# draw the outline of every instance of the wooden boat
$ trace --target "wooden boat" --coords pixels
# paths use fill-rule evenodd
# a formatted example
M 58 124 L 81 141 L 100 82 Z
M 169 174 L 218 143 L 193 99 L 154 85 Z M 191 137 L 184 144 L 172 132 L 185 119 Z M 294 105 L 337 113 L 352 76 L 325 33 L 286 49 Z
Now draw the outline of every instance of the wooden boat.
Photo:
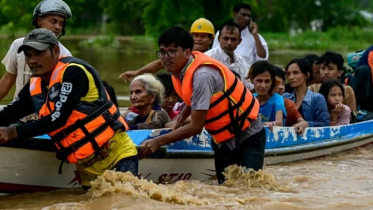
M 18 145 L 13 145 L 5 147 L 0 147 L 0 192 L 24 192 L 45 191 L 60 188 L 71 188 L 80 186 L 80 180 L 74 165 L 64 164 L 62 174 L 57 173 L 60 161 L 56 159 L 51 140 L 46 136 L 17 142 Z M 296 134 L 293 128 L 287 127 L 275 127 L 272 133 L 267 129 L 267 137 L 265 165 L 313 158 L 362 146 L 373 142 L 373 120 L 364 122 L 342 126 L 311 128 L 306 129 L 305 133 L 300 136 Z M 139 172 L 142 177 L 157 182 L 164 181 L 173 182 L 179 180 L 207 180 L 215 175 L 213 159 L 213 153 L 210 145 L 212 137 L 204 130 L 201 134 L 163 147 L 150 157 L 140 161 Z M 144 141 L 171 131 L 166 129 L 160 130 L 141 130 L 127 132 L 138 146 Z

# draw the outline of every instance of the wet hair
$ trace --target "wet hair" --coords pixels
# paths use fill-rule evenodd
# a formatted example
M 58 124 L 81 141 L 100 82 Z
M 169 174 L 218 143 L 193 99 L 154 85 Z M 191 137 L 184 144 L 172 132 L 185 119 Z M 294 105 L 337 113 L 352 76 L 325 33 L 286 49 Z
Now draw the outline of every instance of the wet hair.
M 235 4 L 233 8 L 233 12 L 237 13 L 242 9 L 250 10 L 251 13 L 252 9 L 250 5 L 245 3 L 237 3 L 239 4 Z
M 164 94 L 167 96 L 171 95 L 175 90 L 172 82 L 171 74 L 169 73 L 160 73 L 156 75 L 157 79 L 162 83 L 165 89 Z
M 333 63 L 337 65 L 338 70 L 342 70 L 343 68 L 344 59 L 343 58 L 340 54 L 334 52 L 328 51 L 327 51 L 319 58 L 318 63 L 318 64 L 322 64 L 329 65 L 331 63 Z
M 182 28 L 178 26 L 174 26 L 167 29 L 159 36 L 158 40 L 158 44 L 159 48 L 162 45 L 167 46 L 174 45 L 174 47 L 179 47 L 179 46 L 184 50 L 189 49 L 193 50 L 194 40 L 190 33 L 186 31 Z
M 117 108 L 118 106 L 117 97 L 114 89 L 107 81 L 102 81 L 103 84 L 111 100 L 114 104 Z
M 253 63 L 250 69 L 250 73 L 248 77 L 249 77 L 251 81 L 254 81 L 254 78 L 260 74 L 264 73 L 265 72 L 269 72 L 270 74 L 272 83 L 268 93 L 271 94 L 275 88 L 276 86 L 276 73 L 275 69 L 273 65 L 266 61 L 258 61 L 254 63 Z
M 276 73 L 276 77 L 278 77 L 282 79 L 284 82 L 286 79 L 286 72 L 282 69 L 280 67 L 274 66 L 275 71 Z
M 232 33 L 234 29 L 237 28 L 239 36 L 240 39 L 241 37 L 241 31 L 240 27 L 237 23 L 232 20 L 229 20 L 224 23 L 223 24 L 220 29 L 219 31 L 222 32 L 222 31 L 225 27 L 226 30 L 230 30 Z M 219 33 L 219 38 L 221 34 L 222 33 Z
M 294 58 L 289 62 L 285 68 L 286 72 L 288 71 L 289 66 L 293 64 L 297 64 L 299 66 L 300 70 L 304 75 L 309 76 L 305 83 L 312 81 L 312 76 L 311 78 L 312 72 L 312 68 L 310 63 L 304 58 Z M 309 73 L 309 75 L 306 74 Z
M 343 96 L 345 99 L 345 95 L 344 88 L 341 82 L 340 82 L 336 80 L 329 80 L 324 82 L 323 82 L 319 90 L 319 93 L 324 96 L 324 97 L 327 102 L 328 96 L 330 91 L 333 87 L 338 86 L 341 90 Z

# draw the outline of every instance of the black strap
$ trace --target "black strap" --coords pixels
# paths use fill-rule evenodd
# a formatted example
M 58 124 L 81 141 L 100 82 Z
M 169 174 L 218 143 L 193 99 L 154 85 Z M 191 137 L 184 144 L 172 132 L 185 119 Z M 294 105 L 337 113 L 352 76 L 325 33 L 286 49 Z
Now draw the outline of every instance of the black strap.
M 223 95 L 214 102 L 211 105 L 210 103 L 209 109 L 210 109 L 217 105 L 226 98 L 228 98 L 235 89 L 237 85 L 238 81 L 237 77 L 235 77 L 235 80 L 231 87 L 225 92 L 224 93 Z
M 208 124 L 221 118 L 227 114 L 229 114 L 229 112 L 231 112 L 236 109 L 239 109 L 244 102 L 245 101 L 245 97 L 247 92 L 247 90 L 245 87 L 243 93 L 241 96 L 240 101 L 233 106 L 229 106 L 229 108 L 220 114 L 205 121 L 205 124 Z M 228 100 L 230 104 L 231 102 L 231 100 L 228 95 Z
M 91 133 L 80 140 L 67 147 L 62 150 L 64 155 L 64 156 L 68 157 L 67 156 L 73 153 L 83 146 L 88 143 L 91 143 L 95 150 L 95 153 L 100 151 L 100 148 L 95 140 L 95 137 L 101 133 L 106 129 L 108 128 L 108 126 L 109 122 L 106 122 L 103 124 Z
M 80 120 L 79 125 L 77 123 L 78 121 L 53 136 L 52 139 L 56 142 L 58 142 L 65 138 L 70 134 L 79 128 L 80 124 L 82 124 L 84 125 L 88 123 L 104 113 L 110 108 L 112 107 L 113 103 L 110 99 L 109 101 L 102 106 L 94 112 L 84 118 Z
M 61 146 L 60 145 L 60 150 L 56 151 L 60 159 L 66 162 L 68 162 L 67 157 L 68 156 L 76 151 L 83 146 L 88 143 L 91 143 L 94 149 L 94 153 L 104 159 L 100 151 L 100 148 L 95 139 L 95 137 L 101 133 L 106 129 L 108 128 L 110 123 L 114 120 L 121 116 L 119 111 L 118 111 L 113 115 L 112 120 L 107 121 L 101 125 L 95 130 L 91 133 L 85 128 L 81 120 L 79 120 L 75 123 L 82 127 L 77 127 L 82 130 L 85 135 L 86 136 L 82 139 L 73 143 L 73 144 L 65 148 Z M 57 142 L 55 142 L 59 145 L 61 144 Z
M 230 116 L 232 123 L 226 125 L 219 129 L 215 130 L 207 130 L 211 135 L 215 135 L 222 132 L 226 130 L 228 130 L 232 133 L 239 133 L 241 132 L 244 125 L 245 120 L 247 120 L 247 117 L 252 110 L 252 109 L 255 104 L 255 98 L 253 97 L 249 106 L 239 117 L 236 112 L 236 118 L 233 118 L 232 120 L 233 114 L 233 112 L 232 107 L 235 107 L 233 106 L 231 106 L 231 101 L 229 102 L 231 107 L 228 109 L 232 110 L 232 112 L 230 112 Z M 233 126 L 234 122 L 240 122 L 238 126 Z M 239 104 L 242 100 L 242 97 L 240 101 Z M 246 91 L 246 88 L 245 89 Z M 238 109 L 237 110 L 238 112 Z
M 58 170 L 58 173 L 61 174 L 62 174 L 62 168 L 65 161 L 63 160 L 61 160 Z

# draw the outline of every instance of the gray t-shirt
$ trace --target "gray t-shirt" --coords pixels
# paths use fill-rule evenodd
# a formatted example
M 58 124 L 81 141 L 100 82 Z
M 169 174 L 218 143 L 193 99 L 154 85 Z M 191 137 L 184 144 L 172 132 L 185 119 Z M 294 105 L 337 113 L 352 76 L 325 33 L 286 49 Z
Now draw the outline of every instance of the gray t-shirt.
M 223 78 L 218 71 L 211 67 L 207 66 L 200 66 L 195 72 L 193 76 L 193 92 L 191 100 L 191 110 L 209 110 L 210 102 L 213 94 L 224 90 L 224 83 Z M 251 126 L 243 131 L 240 137 L 239 142 L 240 142 L 259 132 L 263 127 L 259 114 L 257 120 L 250 120 Z M 219 148 L 224 142 L 232 151 L 235 147 L 235 139 L 233 138 L 219 144 Z M 180 76 L 181 82 L 184 75 L 186 68 L 185 67 L 181 72 Z M 186 67 L 192 62 L 193 58 L 191 57 L 186 65 Z

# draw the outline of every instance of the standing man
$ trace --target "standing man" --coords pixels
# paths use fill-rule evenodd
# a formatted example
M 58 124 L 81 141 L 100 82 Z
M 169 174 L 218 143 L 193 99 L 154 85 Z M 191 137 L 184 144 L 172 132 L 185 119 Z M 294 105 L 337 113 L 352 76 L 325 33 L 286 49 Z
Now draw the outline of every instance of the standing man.
M 269 55 L 268 52 L 268 46 L 266 42 L 262 36 L 258 32 L 258 27 L 256 23 L 252 21 L 251 15 L 252 11 L 251 6 L 248 4 L 241 3 L 235 5 L 233 9 L 233 13 L 234 21 L 240 26 L 241 32 L 241 36 L 242 40 L 235 51 L 238 54 L 245 58 L 246 62 L 250 67 L 255 61 L 262 60 L 268 60 Z M 213 43 L 213 48 L 217 47 L 219 43 L 218 38 L 219 32 L 217 32 L 216 36 Z
M 215 33 L 214 27 L 212 23 L 208 20 L 204 18 L 200 18 L 193 22 L 191 26 L 190 31 L 191 35 L 193 36 L 194 42 L 193 50 L 196 51 L 205 52 L 209 50 L 209 46 L 210 46 L 213 40 Z M 123 73 L 118 77 L 122 78 L 126 81 L 131 81 L 132 78 L 139 75 L 146 73 L 155 73 L 163 69 L 164 67 L 161 62 L 160 59 L 159 59 L 152 62 L 137 70 L 133 71 L 127 71 Z
M 138 161 L 136 147 L 125 131 L 129 129 L 118 109 L 113 103 L 107 93 L 96 70 L 86 62 L 73 57 L 66 57 L 60 58 L 60 50 L 57 38 L 50 30 L 41 28 L 32 30 L 24 39 L 23 44 L 18 48 L 17 53 L 24 52 L 27 64 L 32 72 L 32 77 L 14 100 L 0 112 L 0 145 L 14 139 L 24 139 L 48 133 L 57 148 L 57 158 L 64 162 L 75 164 L 80 173 L 83 187 L 90 187 L 90 182 L 94 180 L 106 170 L 130 171 L 136 176 L 138 171 Z M 38 114 L 39 120 L 20 125 L 7 127 L 21 118 L 34 112 Z
M 29 82 L 31 72 L 29 68 L 25 62 L 25 57 L 23 52 L 17 53 L 18 48 L 21 46 L 24 39 L 24 37 L 15 40 L 10 47 L 7 53 L 2 62 L 6 69 L 5 73 L 0 80 L 0 101 L 7 95 L 14 84 L 16 84 L 16 90 L 14 95 L 14 99 L 18 95 L 19 91 L 23 88 L 25 84 Z M 43 28 L 47 29 L 51 31 L 58 37 L 59 37 L 65 34 L 66 20 L 72 17 L 71 11 L 68 5 L 64 1 L 60 0 L 44 0 L 35 7 L 33 14 L 32 24 L 37 28 Z M 59 43 L 60 53 L 61 56 L 71 56 L 70 51 L 65 48 L 61 43 Z
M 248 75 L 249 69 L 250 68 L 247 64 L 244 58 L 236 53 L 235 51 L 242 40 L 241 37 L 240 28 L 238 24 L 230 20 L 224 23 L 220 29 L 220 34 L 218 35 L 219 45 L 216 47 L 204 53 L 205 54 L 221 62 L 231 70 L 236 73 L 244 84 L 249 90 L 253 90 L 253 84 L 245 79 Z
M 204 127 L 209 132 L 213 139 L 211 143 L 214 151 L 215 166 L 219 183 L 223 183 L 225 179 L 222 173 L 227 166 L 235 164 L 256 170 L 262 169 L 264 160 L 264 155 L 266 140 L 266 133 L 259 116 L 259 103 L 236 76 L 224 65 L 218 61 L 197 51 L 192 52 L 193 44 L 193 39 L 189 33 L 179 27 L 171 27 L 162 33 L 157 41 L 160 49 L 157 53 L 167 71 L 171 73 L 174 87 L 178 94 L 186 104 L 181 113 L 173 129 L 174 131 L 150 140 L 143 142 L 140 149 L 140 158 L 144 158 L 164 145 L 172 143 L 189 137 L 201 133 Z M 191 123 L 181 127 L 185 119 L 191 114 Z

